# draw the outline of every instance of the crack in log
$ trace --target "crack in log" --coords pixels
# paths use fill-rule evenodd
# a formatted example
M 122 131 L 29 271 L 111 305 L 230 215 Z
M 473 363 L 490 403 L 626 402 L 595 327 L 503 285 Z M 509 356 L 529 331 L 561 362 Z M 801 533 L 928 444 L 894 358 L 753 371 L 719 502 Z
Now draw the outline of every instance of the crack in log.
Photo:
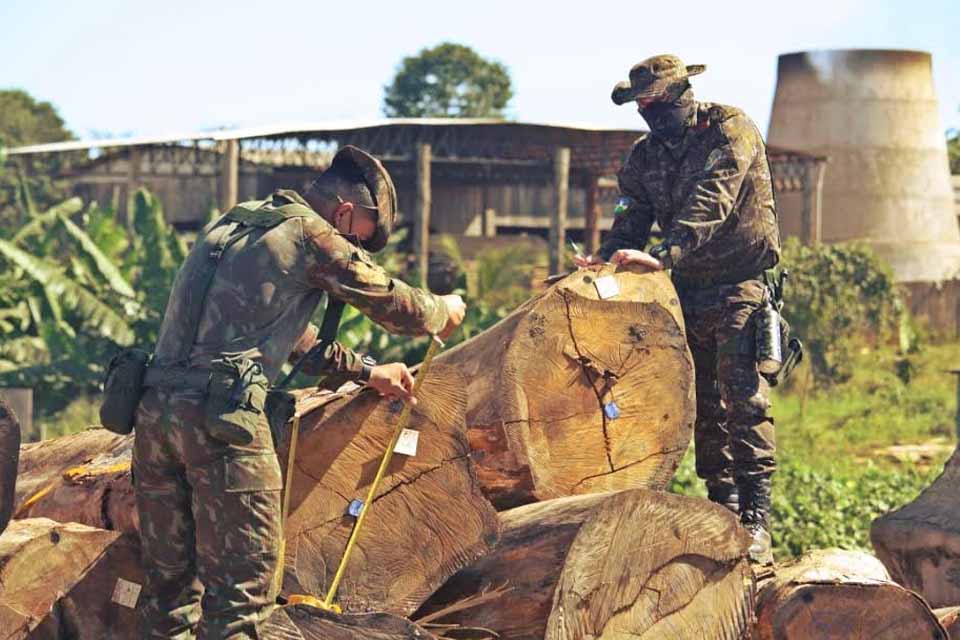
M 412 484 L 424 476 L 442 468 L 449 463 L 459 461 L 468 458 L 470 454 L 469 453 L 444 459 L 438 464 L 420 472 L 408 479 L 399 481 L 393 486 L 374 498 L 370 505 L 364 505 L 364 510 L 379 501 L 384 497 L 398 489 L 400 486 Z M 341 520 L 346 516 L 342 514 L 338 516 L 321 522 L 309 528 L 298 530 L 297 535 L 301 535 L 306 534 Z M 343 495 L 331 488 L 325 486 L 318 482 L 320 486 L 334 492 L 343 499 Z M 344 498 L 348 503 L 351 499 Z
M 103 528 L 109 530 L 114 530 L 114 523 L 113 523 L 109 513 L 109 502 L 112 490 L 111 486 L 108 482 L 101 496 L 100 511 L 101 519 L 103 524 Z
M 590 360 L 581 352 L 573 327 L 570 306 L 570 302 L 567 294 L 561 289 L 561 297 L 564 303 L 568 329 L 574 349 L 577 353 L 580 366 L 585 376 L 590 383 L 590 386 L 597 398 L 602 420 L 602 431 L 604 439 L 606 457 L 612 473 L 615 470 L 612 458 L 611 445 L 607 427 L 608 419 L 604 410 L 604 405 L 602 396 L 597 390 L 587 368 L 583 362 Z
M 582 479 L 573 486 L 571 490 L 574 490 L 583 484 L 592 479 L 609 475 L 609 473 L 615 473 L 644 462 L 655 456 L 669 455 L 670 454 L 679 452 L 683 449 L 677 448 L 672 448 L 670 449 L 665 449 L 654 452 L 640 459 L 612 469 L 611 471 L 587 476 Z

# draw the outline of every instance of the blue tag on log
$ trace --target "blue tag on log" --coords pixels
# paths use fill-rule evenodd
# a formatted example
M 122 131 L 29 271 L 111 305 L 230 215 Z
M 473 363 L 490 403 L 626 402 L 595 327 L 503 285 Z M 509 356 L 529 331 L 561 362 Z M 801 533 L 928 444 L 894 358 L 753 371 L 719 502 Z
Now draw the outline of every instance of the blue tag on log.
M 358 518 L 363 509 L 364 505 L 363 501 L 359 499 L 352 499 L 348 506 L 348 515 Z
M 610 401 L 609 403 L 605 404 L 603 409 L 604 413 L 607 418 L 612 420 L 620 417 L 620 410 L 618 406 L 615 401 Z

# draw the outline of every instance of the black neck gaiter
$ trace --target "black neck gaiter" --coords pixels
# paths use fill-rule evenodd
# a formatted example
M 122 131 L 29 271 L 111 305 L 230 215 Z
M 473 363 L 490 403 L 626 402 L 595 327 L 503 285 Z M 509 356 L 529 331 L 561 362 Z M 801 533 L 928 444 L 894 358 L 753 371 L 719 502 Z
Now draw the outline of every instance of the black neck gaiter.
M 691 123 L 696 107 L 692 90 L 688 88 L 671 102 L 655 102 L 639 110 L 641 114 L 653 132 L 660 136 L 673 139 L 681 137 L 687 125 Z

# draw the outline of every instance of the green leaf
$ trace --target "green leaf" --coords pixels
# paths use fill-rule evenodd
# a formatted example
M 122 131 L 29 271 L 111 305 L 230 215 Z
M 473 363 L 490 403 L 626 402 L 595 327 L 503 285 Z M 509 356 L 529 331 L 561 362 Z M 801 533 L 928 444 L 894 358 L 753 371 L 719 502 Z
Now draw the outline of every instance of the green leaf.
M 35 281 L 42 286 L 52 307 L 61 304 L 79 315 L 84 325 L 100 335 L 124 346 L 132 344 L 135 340 L 134 332 L 124 319 L 109 306 L 102 302 L 95 296 L 65 276 L 59 266 L 29 254 L 7 241 L 0 239 L 0 256 L 20 268 Z
M 19 244 L 28 237 L 42 233 L 44 228 L 56 222 L 60 215 L 71 216 L 80 211 L 83 207 L 82 201 L 78 196 L 67 200 L 56 205 L 45 212 L 32 214 L 30 221 L 21 228 L 13 237 L 13 242 Z
M 116 292 L 126 297 L 132 298 L 136 295 L 133 289 L 110 259 L 105 255 L 91 238 L 65 215 L 61 211 L 58 215 L 58 220 L 72 240 L 77 244 L 84 253 L 85 257 L 93 264 L 106 283 Z

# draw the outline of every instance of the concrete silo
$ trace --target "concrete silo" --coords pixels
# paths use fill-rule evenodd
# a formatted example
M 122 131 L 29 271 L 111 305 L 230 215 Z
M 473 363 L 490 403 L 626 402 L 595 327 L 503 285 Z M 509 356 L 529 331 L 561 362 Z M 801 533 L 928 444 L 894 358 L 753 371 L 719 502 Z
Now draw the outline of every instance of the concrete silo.
M 947 160 L 945 140 L 932 80 L 930 53 L 898 50 L 830 50 L 784 54 L 779 57 L 777 84 L 768 138 L 768 144 L 829 156 L 822 192 L 821 239 L 825 242 L 860 240 L 867 242 L 892 265 L 898 282 L 940 282 L 960 275 L 960 239 Z M 793 206 L 783 206 L 780 212 L 786 227 L 795 227 L 800 212 Z

